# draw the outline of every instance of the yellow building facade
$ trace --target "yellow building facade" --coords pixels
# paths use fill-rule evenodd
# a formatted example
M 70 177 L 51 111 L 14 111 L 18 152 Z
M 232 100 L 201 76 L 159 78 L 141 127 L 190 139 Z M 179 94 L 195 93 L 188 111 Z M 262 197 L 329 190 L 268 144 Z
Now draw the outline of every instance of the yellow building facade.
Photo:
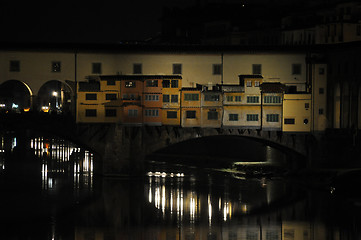
M 167 78 L 163 79 L 162 84 L 162 124 L 165 125 L 172 125 L 179 126 L 180 124 L 180 117 L 181 91 L 180 91 L 182 87 L 182 77 L 180 76 L 176 76 L 173 78 Z
M 201 127 L 201 89 L 199 88 L 182 88 L 181 91 L 181 126 L 184 127 Z
M 312 105 L 311 94 L 284 94 L 283 107 L 283 125 L 282 130 L 285 132 L 310 132 L 312 124 Z

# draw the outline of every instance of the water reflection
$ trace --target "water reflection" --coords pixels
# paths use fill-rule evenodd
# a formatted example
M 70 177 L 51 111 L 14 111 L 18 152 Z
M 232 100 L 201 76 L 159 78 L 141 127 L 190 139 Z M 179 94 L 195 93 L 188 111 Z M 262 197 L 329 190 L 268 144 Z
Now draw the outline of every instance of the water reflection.
M 94 239 L 101 240 L 120 239 L 183 240 L 197 239 L 202 240 L 220 239 L 227 240 L 290 240 L 335 239 L 342 240 L 360 239 L 361 208 L 346 199 L 333 197 L 329 193 L 305 188 L 288 179 L 250 178 L 239 179 L 228 173 L 202 170 L 177 166 L 151 166 L 143 178 L 102 178 L 94 176 L 94 154 L 61 139 L 39 137 L 30 139 L 28 146 L 32 154 L 16 154 L 17 148 L 22 141 L 2 138 L 0 153 L 0 182 L 2 214 L 0 216 L 0 239 L 70 239 L 83 240 Z M 17 161 L 17 168 L 38 162 L 40 166 L 35 174 L 26 174 L 22 171 L 7 173 L 15 167 L 10 161 Z

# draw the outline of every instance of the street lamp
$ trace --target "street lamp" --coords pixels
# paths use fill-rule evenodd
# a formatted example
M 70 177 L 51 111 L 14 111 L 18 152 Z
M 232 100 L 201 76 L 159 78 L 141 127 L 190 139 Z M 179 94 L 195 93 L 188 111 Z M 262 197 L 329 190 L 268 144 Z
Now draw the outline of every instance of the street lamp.
M 55 106 L 57 110 L 58 108 L 58 100 L 57 95 L 58 97 L 58 92 L 54 91 L 52 93 L 53 97 L 55 97 L 55 102 L 56 106 Z

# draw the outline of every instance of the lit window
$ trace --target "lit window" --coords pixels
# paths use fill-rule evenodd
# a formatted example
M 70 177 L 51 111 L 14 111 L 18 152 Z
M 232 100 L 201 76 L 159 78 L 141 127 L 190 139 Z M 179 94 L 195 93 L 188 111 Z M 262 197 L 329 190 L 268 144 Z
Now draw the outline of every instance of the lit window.
M 136 86 L 136 82 L 134 81 L 126 81 L 125 83 L 125 87 L 128 88 L 135 88 Z
M 182 74 L 182 64 L 173 64 L 173 74 Z
M 219 101 L 219 95 L 218 94 L 216 95 L 207 94 L 204 96 L 204 100 L 207 101 L 215 101 L 215 102 Z
M 51 66 L 52 68 L 52 72 L 61 72 L 61 62 L 59 61 L 53 61 Z
M 20 62 L 21 61 L 13 60 L 9 62 L 9 71 L 12 72 L 20 72 Z
M 102 72 L 102 67 L 101 63 L 92 63 L 92 73 L 95 74 L 101 74 Z
M 158 80 L 147 80 L 146 83 L 146 87 L 158 87 Z

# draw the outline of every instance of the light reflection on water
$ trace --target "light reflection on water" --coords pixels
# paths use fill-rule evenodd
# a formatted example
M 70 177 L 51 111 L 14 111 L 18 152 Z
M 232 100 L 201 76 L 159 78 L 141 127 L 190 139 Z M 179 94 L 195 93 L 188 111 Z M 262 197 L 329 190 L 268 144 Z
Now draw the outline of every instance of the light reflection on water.
M 94 176 L 94 154 L 63 140 L 47 138 L 34 138 L 30 140 L 29 145 L 40 164 L 39 173 L 25 177 L 39 177 L 39 182 L 30 183 L 22 182 L 11 183 L 14 178 L 3 177 L 11 164 L 7 165 L 18 142 L 14 139 L 7 140 L 2 137 L 0 153 L 0 170 L 2 195 L 0 203 L 4 208 L 0 217 L 0 239 L 72 239 L 81 240 L 140 239 L 163 240 L 174 239 L 183 240 L 200 239 L 208 240 L 215 239 L 234 240 L 238 239 L 253 240 L 271 240 L 292 239 L 297 240 L 356 239 L 360 238 L 360 208 L 332 198 L 326 193 L 300 188 L 289 180 L 260 178 L 246 179 L 236 179 L 232 174 L 179 167 L 162 167 L 152 166 L 143 178 L 102 178 Z

